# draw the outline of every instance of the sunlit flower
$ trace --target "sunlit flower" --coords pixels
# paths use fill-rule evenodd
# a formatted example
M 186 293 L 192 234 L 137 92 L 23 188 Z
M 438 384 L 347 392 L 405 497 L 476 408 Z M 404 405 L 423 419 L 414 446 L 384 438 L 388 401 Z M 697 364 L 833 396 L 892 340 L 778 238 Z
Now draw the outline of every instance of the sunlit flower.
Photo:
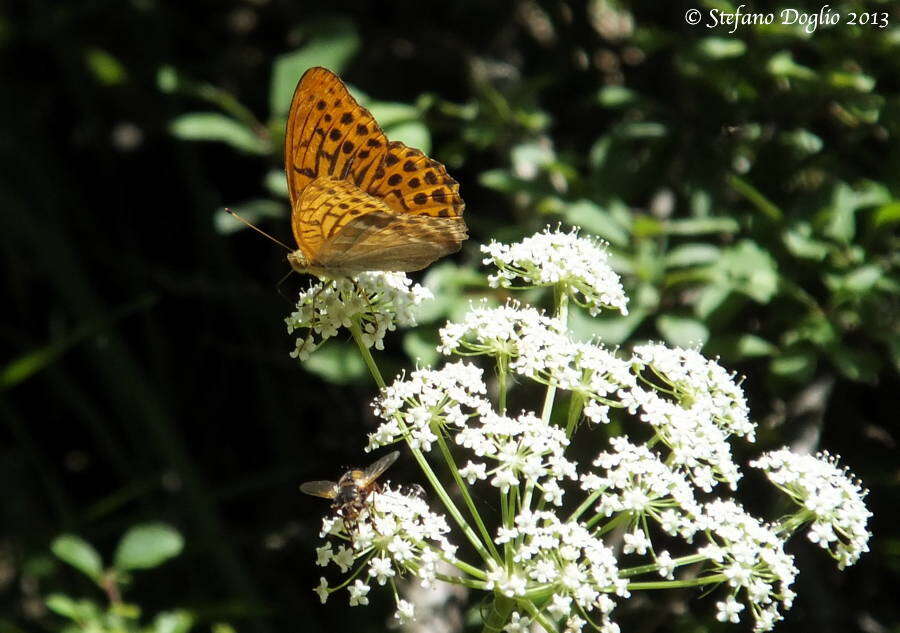
M 795 502 L 809 512 L 811 525 L 808 535 L 810 541 L 829 551 L 837 561 L 840 569 L 855 563 L 861 554 L 868 551 L 868 541 L 871 535 L 866 526 L 871 513 L 866 507 L 864 501 L 867 491 L 862 489 L 852 473 L 838 465 L 839 459 L 823 451 L 815 456 L 796 454 L 785 448 L 766 453 L 750 465 L 762 469 L 772 483 L 787 494 Z
M 340 279 L 318 282 L 299 295 L 295 311 L 285 320 L 289 335 L 299 329 L 304 335 L 297 338 L 292 357 L 305 360 L 328 339 L 337 335 L 340 328 L 350 328 L 355 319 L 359 321 L 363 341 L 367 346 L 382 350 L 384 335 L 398 326 L 412 326 L 416 324 L 415 308 L 425 300 L 432 298 L 431 291 L 413 282 L 403 273 L 385 272 L 363 272 L 354 279 Z
M 603 308 L 617 309 L 623 314 L 627 314 L 627 302 L 619 277 L 607 263 L 608 253 L 603 243 L 591 238 L 578 236 L 577 229 L 567 233 L 559 230 L 552 230 L 548 227 L 544 231 L 510 245 L 495 242 L 482 246 L 482 251 L 487 254 L 484 263 L 496 265 L 498 272 L 488 278 L 493 287 L 540 287 L 555 286 L 562 287 L 576 303 L 586 308 L 593 317 Z

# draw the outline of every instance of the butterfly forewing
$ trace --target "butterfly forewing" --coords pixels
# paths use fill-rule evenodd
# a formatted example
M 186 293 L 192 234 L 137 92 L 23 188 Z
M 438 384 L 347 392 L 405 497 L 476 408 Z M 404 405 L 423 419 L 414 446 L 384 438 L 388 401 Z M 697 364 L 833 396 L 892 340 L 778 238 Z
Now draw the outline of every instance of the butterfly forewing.
M 314 481 L 306 482 L 300 485 L 300 490 L 306 494 L 333 500 L 337 495 L 338 489 L 337 483 L 332 481 Z

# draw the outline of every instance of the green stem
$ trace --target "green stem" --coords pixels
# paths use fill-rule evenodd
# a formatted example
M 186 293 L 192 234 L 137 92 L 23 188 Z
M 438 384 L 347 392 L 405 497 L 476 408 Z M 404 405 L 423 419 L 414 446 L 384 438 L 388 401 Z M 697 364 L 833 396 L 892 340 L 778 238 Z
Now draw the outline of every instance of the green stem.
M 576 393 L 572 393 L 570 401 L 566 431 L 567 438 L 571 438 L 576 428 L 577 424 L 580 419 L 583 408 L 583 397 Z
M 490 555 L 478 537 L 468 524 L 431 468 L 420 449 L 412 447 L 408 439 L 409 432 L 402 417 L 398 415 L 395 419 L 407 439 L 407 443 L 413 455 L 426 477 L 451 516 L 469 540 L 473 547 L 486 562 L 492 560 Z M 351 333 L 359 348 L 363 358 L 379 388 L 384 389 L 386 385 L 381 373 L 368 348 L 362 339 L 362 333 L 357 319 L 352 319 L 350 329 Z
M 500 415 L 505 415 L 506 411 L 507 393 L 507 372 L 508 362 L 504 355 L 502 355 L 497 357 L 498 384 L 498 407 Z
M 533 620 L 541 625 L 542 628 L 548 633 L 558 633 L 552 622 L 529 600 L 519 600 L 516 605 L 527 611 Z
M 595 491 L 588 496 L 582 503 L 569 517 L 567 521 L 571 522 L 577 520 L 602 494 L 606 488 Z
M 619 570 L 619 577 L 629 577 L 657 571 L 661 566 L 656 563 L 650 564 Z M 704 561 L 708 558 L 701 554 L 695 554 L 677 558 L 673 560 L 674 566 L 677 567 Z
M 351 319 L 350 329 L 351 333 L 359 348 L 361 354 L 373 378 L 380 389 L 384 389 L 386 384 L 380 371 L 369 349 L 363 340 L 358 317 Z
M 554 292 L 556 307 L 556 316 L 565 327 L 568 319 L 568 300 L 569 296 L 566 286 L 554 286 Z M 556 390 L 556 384 L 555 380 L 551 380 L 548 386 L 544 402 L 541 418 L 543 422 L 548 423 L 552 413 Z
M 513 599 L 495 592 L 490 612 L 484 620 L 483 624 L 482 633 L 500 633 L 509 620 L 516 603 Z
M 627 590 L 658 589 L 667 589 L 700 586 L 708 584 L 716 584 L 727 581 L 727 576 L 724 574 L 717 574 L 709 576 L 687 580 L 660 581 L 646 582 L 638 582 L 628 583 Z
M 449 470 L 469 510 L 484 541 L 497 561 L 500 562 L 501 558 L 478 511 L 470 494 L 466 483 L 459 474 L 459 469 L 452 455 L 444 437 L 439 434 L 437 442 Z

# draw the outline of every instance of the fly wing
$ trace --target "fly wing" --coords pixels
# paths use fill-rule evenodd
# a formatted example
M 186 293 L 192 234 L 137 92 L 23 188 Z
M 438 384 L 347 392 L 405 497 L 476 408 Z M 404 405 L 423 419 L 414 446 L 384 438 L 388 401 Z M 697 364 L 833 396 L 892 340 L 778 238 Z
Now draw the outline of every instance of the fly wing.
M 318 480 L 320 481 L 314 481 L 306 482 L 300 485 L 301 492 L 310 495 L 330 499 L 334 499 L 337 493 L 338 487 L 336 483 L 331 481 Z
M 394 451 L 379 459 L 364 470 L 361 480 L 357 482 L 361 487 L 369 484 L 375 480 L 396 461 L 399 456 L 399 451 Z

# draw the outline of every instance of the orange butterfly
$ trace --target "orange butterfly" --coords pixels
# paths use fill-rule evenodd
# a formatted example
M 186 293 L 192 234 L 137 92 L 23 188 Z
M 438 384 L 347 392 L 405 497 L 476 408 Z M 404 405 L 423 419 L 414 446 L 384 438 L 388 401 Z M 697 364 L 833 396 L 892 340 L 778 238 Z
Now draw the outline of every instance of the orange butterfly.
M 424 268 L 437 259 L 459 250 L 467 235 L 458 183 L 448 175 L 444 166 L 398 141 L 389 141 L 369 111 L 358 104 L 335 73 L 317 66 L 304 73 L 295 90 L 285 132 L 285 168 L 292 209 L 292 229 L 298 248 L 287 256 L 292 269 L 324 278 L 352 276 L 364 271 L 414 271 Z

